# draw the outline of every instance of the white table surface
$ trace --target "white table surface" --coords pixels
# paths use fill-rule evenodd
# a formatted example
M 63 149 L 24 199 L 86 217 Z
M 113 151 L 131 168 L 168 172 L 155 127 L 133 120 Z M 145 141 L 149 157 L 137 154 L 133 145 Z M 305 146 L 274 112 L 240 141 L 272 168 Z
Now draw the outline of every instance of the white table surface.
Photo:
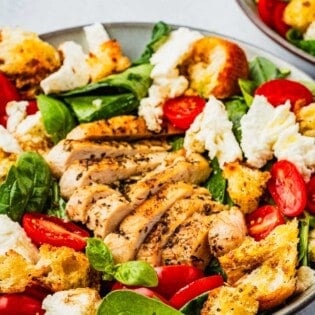
M 294 65 L 311 76 L 315 79 L 315 65 L 301 59 L 280 47 L 254 26 L 243 13 L 234 0 L 114 0 L 0 0 L 0 28 L 4 26 L 18 26 L 28 30 L 43 33 L 65 28 L 97 22 L 156 22 L 162 20 L 168 23 L 184 25 L 204 29 L 232 37 L 249 43 L 268 51 Z M 315 314 L 315 303 L 298 314 L 306 315 Z

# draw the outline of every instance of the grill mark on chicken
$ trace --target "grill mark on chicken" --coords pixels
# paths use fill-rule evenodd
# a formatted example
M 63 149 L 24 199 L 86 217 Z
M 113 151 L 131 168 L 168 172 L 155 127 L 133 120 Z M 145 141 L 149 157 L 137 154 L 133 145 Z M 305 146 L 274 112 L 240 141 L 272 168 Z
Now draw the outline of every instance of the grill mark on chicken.
M 95 183 L 104 184 L 109 184 L 119 180 L 126 179 L 133 175 L 142 173 L 153 169 L 163 161 L 167 153 L 165 152 L 155 152 L 157 153 L 145 154 L 137 154 L 133 156 L 122 156 L 114 158 L 106 158 L 100 161 L 84 160 L 76 161 L 69 166 L 67 170 L 63 174 L 60 180 L 60 189 L 61 195 L 65 198 L 69 198 L 77 188 Z
M 161 264 L 161 250 L 165 245 L 169 237 L 174 233 L 178 226 L 182 223 L 195 212 L 202 210 L 206 202 L 211 199 L 209 191 L 205 188 L 197 187 L 194 191 L 193 195 L 187 197 L 179 200 L 171 207 L 170 207 L 156 224 L 145 240 L 142 244 L 137 254 L 137 260 L 145 261 L 156 267 Z
M 71 131 L 67 135 L 66 139 L 79 140 L 94 140 L 101 139 L 106 140 L 139 139 L 156 137 L 176 135 L 183 134 L 183 130 L 178 129 L 168 124 L 164 125 L 162 132 L 158 133 L 153 132 L 148 130 L 145 121 L 142 117 L 129 115 L 121 115 L 123 116 L 118 116 L 105 120 L 99 120 L 94 122 L 81 124 L 76 127 Z
M 177 228 L 172 236 L 168 240 L 161 252 L 161 260 L 163 265 L 184 264 L 193 265 L 203 270 L 209 262 L 211 258 L 208 241 L 208 235 L 213 206 L 217 211 L 220 206 L 223 211 L 227 207 L 209 199 L 204 204 L 201 211 L 196 211 Z
M 190 184 L 180 182 L 169 184 L 152 197 L 144 202 L 130 213 L 121 223 L 117 232 L 108 234 L 103 241 L 108 245 L 111 250 L 116 263 L 128 261 L 134 259 L 137 252 L 141 244 L 156 222 L 158 222 L 167 209 L 173 205 L 179 199 L 187 197 L 193 193 L 193 186 Z
M 107 157 L 115 157 L 124 155 L 127 156 L 139 154 L 146 154 L 156 152 L 161 152 L 169 150 L 170 146 L 166 141 L 160 140 L 143 140 L 135 142 L 117 141 L 99 141 L 69 140 L 65 139 L 60 141 L 57 145 L 52 148 L 45 158 L 50 167 L 52 172 L 56 177 L 60 177 L 67 168 L 76 160 L 100 160 Z
M 199 154 L 193 154 L 188 157 L 181 156 L 180 153 L 175 153 L 178 155 L 173 155 L 174 160 L 170 160 L 170 164 L 164 164 L 158 167 L 154 170 L 146 175 L 143 179 L 133 185 L 130 186 L 126 192 L 130 200 L 135 203 L 140 203 L 144 200 L 153 195 L 166 184 L 180 181 L 187 182 L 194 184 L 199 184 L 205 181 L 208 177 L 210 173 L 210 168 L 207 160 Z
M 88 218 L 88 214 L 89 210 L 96 201 L 112 194 L 118 194 L 118 192 L 107 185 L 99 184 L 92 184 L 92 185 L 80 187 L 81 188 L 76 189 L 69 199 L 66 205 L 66 212 L 69 218 L 74 221 L 78 221 L 86 224 Z

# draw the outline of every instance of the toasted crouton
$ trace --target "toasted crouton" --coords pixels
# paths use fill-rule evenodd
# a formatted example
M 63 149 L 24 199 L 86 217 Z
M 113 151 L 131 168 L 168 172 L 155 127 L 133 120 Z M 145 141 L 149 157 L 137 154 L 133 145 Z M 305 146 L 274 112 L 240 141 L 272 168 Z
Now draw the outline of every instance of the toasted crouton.
M 257 169 L 253 169 L 237 162 L 233 162 L 225 165 L 223 171 L 223 176 L 227 179 L 228 183 L 227 190 L 231 199 L 240 209 L 244 214 L 249 213 L 255 210 L 258 206 L 259 201 L 266 187 L 267 182 L 270 177 L 270 173 L 266 171 L 261 171 Z
M 299 128 L 301 133 L 306 136 L 315 137 L 315 103 L 312 103 L 307 106 L 304 106 L 299 109 L 296 113 L 296 117 L 299 124 Z
M 213 94 L 217 98 L 222 99 L 236 94 L 239 91 L 238 78 L 247 78 L 249 73 L 248 62 L 245 53 L 242 48 L 235 43 L 221 38 L 211 37 L 203 37 L 195 42 L 191 53 L 183 64 L 183 69 L 187 73 L 190 84 L 189 89 L 206 98 Z
M 4 72 L 15 85 L 19 91 L 22 99 L 32 99 L 40 90 L 39 85 L 40 81 L 60 67 L 61 60 L 58 52 L 54 47 L 40 39 L 37 34 L 23 30 L 19 28 L 2 28 L 0 31 L 0 71 Z
M 45 244 L 40 247 L 40 259 L 36 266 L 39 268 L 46 267 L 46 272 L 40 276 L 37 280 L 41 282 L 44 286 L 48 288 L 53 292 L 81 287 L 86 287 L 90 285 L 91 281 L 90 277 L 91 275 L 91 268 L 87 257 L 82 252 L 78 252 L 68 247 L 55 247 Z

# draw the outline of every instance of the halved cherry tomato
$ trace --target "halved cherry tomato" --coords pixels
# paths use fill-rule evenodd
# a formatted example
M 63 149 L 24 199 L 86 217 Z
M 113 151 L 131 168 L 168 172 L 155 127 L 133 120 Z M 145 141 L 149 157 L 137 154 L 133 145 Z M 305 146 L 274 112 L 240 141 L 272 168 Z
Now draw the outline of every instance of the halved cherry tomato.
M 0 73 L 0 123 L 5 126 L 6 124 L 6 120 L 7 116 L 6 111 L 6 106 L 8 102 L 12 101 L 16 101 L 20 100 L 20 97 L 18 92 L 16 88 L 8 78 L 1 72 Z
M 206 103 L 205 99 L 198 96 L 178 96 L 180 97 L 173 98 L 166 101 L 163 106 L 163 114 L 167 121 L 168 121 L 176 127 L 184 130 L 188 129 L 198 114 L 201 113 Z
M 158 286 L 153 288 L 154 291 L 159 293 L 167 298 L 169 298 L 175 294 L 178 290 L 190 283 L 200 278 L 204 277 L 204 273 L 198 268 L 193 266 L 187 265 L 170 265 L 168 266 L 163 266 L 155 267 L 158 277 Z
M 32 283 L 26 287 L 23 293 L 36 299 L 40 301 L 42 301 L 47 295 L 52 293 L 51 291 L 41 285 L 36 283 Z
M 6 294 L 0 295 L 0 314 L 3 315 L 42 315 L 45 313 L 42 307 L 42 302 L 26 294 L 20 293 L 13 293 L 11 294 Z
M 72 248 L 76 250 L 83 250 L 86 245 L 86 238 L 89 237 L 89 232 L 81 228 L 75 224 L 71 222 L 66 222 L 59 218 L 38 213 L 25 213 L 22 220 L 22 225 L 26 233 L 36 245 L 40 245 L 46 243 L 55 246 L 67 246 Z
M 311 91 L 307 87 L 302 84 L 298 82 L 286 79 L 275 79 L 266 82 L 259 86 L 255 91 L 255 95 L 262 95 L 267 98 L 268 102 L 274 106 L 283 105 L 288 99 L 291 104 L 291 110 L 295 111 L 298 108 L 310 104 L 313 100 L 313 96 Z
M 179 309 L 191 300 L 201 294 L 209 291 L 224 284 L 224 281 L 221 275 L 212 275 L 212 276 L 204 277 L 196 280 L 183 287 L 174 294 L 169 301 L 170 305 L 177 309 Z
M 307 203 L 306 208 L 310 213 L 315 214 L 315 175 L 313 175 L 310 180 L 306 185 L 307 195 Z
M 37 102 L 36 100 L 29 100 L 28 103 L 29 103 L 26 109 L 28 115 L 32 115 L 36 113 L 38 111 Z
M 246 223 L 248 230 L 248 234 L 252 237 L 257 241 L 259 241 L 264 238 L 277 226 L 285 223 L 285 219 L 280 211 L 277 206 L 269 205 L 265 205 L 246 215 Z
M 289 2 L 281 1 L 276 1 L 276 2 L 273 9 L 272 18 L 273 27 L 282 37 L 286 37 L 286 34 L 287 32 L 290 28 L 290 26 L 285 23 L 284 20 L 284 11 L 288 3 Z
M 292 162 L 285 160 L 279 160 L 272 166 L 270 171 L 271 177 L 267 184 L 268 189 L 272 197 L 282 213 L 288 217 L 292 217 L 299 216 L 303 211 L 306 205 L 307 198 L 306 187 L 305 181 L 294 164 Z
M 276 0 L 259 0 L 257 6 L 258 13 L 263 22 L 267 25 L 272 28 L 273 27 L 273 23 L 272 14 Z

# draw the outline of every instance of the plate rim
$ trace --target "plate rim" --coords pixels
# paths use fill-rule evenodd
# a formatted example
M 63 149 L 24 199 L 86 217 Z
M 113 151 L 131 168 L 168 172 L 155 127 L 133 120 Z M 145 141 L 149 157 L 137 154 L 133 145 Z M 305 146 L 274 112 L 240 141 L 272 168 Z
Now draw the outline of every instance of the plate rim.
M 270 38 L 277 44 L 283 48 L 285 48 L 296 56 L 297 56 L 309 62 L 313 65 L 315 64 L 315 57 L 314 57 L 301 49 L 295 46 L 288 41 L 283 38 L 276 32 L 269 27 L 258 18 L 256 6 L 252 3 L 247 0 L 235 0 L 245 15 L 259 30 L 265 34 Z
M 278 62 L 282 63 L 288 66 L 293 70 L 302 75 L 309 80 L 314 81 L 314 79 L 309 75 L 302 70 L 299 69 L 285 60 L 281 60 L 278 56 L 269 51 L 257 46 L 231 36 L 208 30 L 202 28 L 198 28 L 187 25 L 179 24 L 175 24 L 164 22 L 174 29 L 181 27 L 186 27 L 192 30 L 198 31 L 206 35 L 209 34 L 231 40 L 244 46 L 245 50 L 249 48 L 262 52 L 265 56 L 269 56 L 274 59 Z M 285 315 L 294 314 L 304 308 L 312 302 L 315 298 L 315 284 L 314 284 L 301 294 L 303 299 L 302 301 L 298 301 L 299 296 L 293 297 L 293 302 L 286 305 L 282 308 L 272 313 L 272 314 L 277 315 Z M 106 28 L 119 28 L 138 27 L 143 28 L 152 29 L 156 22 L 132 22 L 99 22 Z M 94 23 L 89 23 L 76 26 L 68 27 L 47 32 L 39 34 L 40 38 L 49 42 L 49 38 L 51 38 L 55 36 L 59 36 L 66 32 L 82 32 L 83 28 Z

